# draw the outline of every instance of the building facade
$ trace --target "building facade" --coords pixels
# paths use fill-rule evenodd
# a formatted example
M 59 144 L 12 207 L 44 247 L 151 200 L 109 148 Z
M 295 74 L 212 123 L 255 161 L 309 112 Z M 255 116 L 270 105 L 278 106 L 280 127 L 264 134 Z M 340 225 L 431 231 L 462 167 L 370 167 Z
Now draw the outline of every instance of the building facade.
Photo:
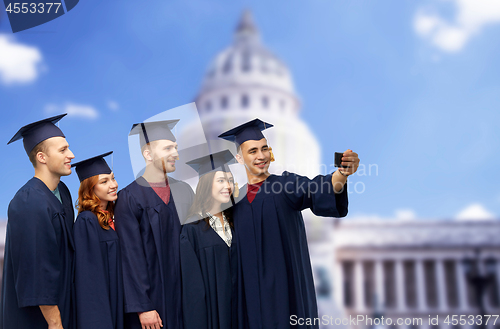
M 334 251 L 334 294 L 336 302 L 344 312 L 344 316 L 361 316 L 372 318 L 391 318 L 391 324 L 384 327 L 413 328 L 473 328 L 478 327 L 480 320 L 475 316 L 481 313 L 481 302 L 484 314 L 492 315 L 487 324 L 488 328 L 500 328 L 500 305 L 499 301 L 500 291 L 500 221 L 371 221 L 365 222 L 344 220 L 338 222 L 332 235 L 332 247 Z M 349 327 L 364 328 L 376 326 L 369 321 Z M 479 291 L 483 288 L 482 300 L 478 301 Z M 398 318 L 405 320 L 396 324 Z

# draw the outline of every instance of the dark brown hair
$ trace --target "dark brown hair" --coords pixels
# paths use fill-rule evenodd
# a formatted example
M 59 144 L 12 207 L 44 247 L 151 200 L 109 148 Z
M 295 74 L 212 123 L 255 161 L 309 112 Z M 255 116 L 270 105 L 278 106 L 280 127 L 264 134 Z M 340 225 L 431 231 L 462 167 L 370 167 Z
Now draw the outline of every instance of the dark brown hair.
M 108 202 L 108 205 L 106 211 L 100 209 L 100 200 L 94 192 L 94 186 L 98 183 L 99 179 L 99 174 L 94 176 L 90 177 L 81 182 L 78 194 L 78 199 L 76 203 L 76 208 L 79 214 L 84 211 L 89 210 L 97 216 L 100 226 L 104 229 L 109 230 L 110 227 L 109 222 L 113 218 L 114 212 L 114 202 Z
M 212 171 L 200 177 L 196 190 L 196 194 L 193 201 L 192 205 L 189 210 L 188 218 L 190 217 L 199 215 L 201 213 L 204 221 L 209 225 L 209 219 L 206 215 L 206 212 L 210 210 L 213 205 L 214 201 L 212 197 L 212 190 L 213 182 L 216 171 Z M 231 191 L 230 201 L 227 203 L 222 205 L 222 208 L 228 208 L 224 211 L 224 215 L 229 224 L 231 228 L 233 228 L 232 207 L 235 203 L 234 198 Z

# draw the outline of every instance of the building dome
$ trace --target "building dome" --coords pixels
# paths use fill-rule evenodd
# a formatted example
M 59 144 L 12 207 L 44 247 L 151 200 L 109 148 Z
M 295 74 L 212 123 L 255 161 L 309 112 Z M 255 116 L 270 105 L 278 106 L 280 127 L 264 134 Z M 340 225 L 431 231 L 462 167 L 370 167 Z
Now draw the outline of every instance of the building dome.
M 276 157 L 276 161 L 270 167 L 271 172 L 280 174 L 285 170 L 312 177 L 320 172 L 320 151 L 318 143 L 309 128 L 299 117 L 300 102 L 294 91 L 292 78 L 288 67 L 261 44 L 259 33 L 250 12 L 245 10 L 236 28 L 234 38 L 231 45 L 216 56 L 209 66 L 196 99 L 196 106 L 207 138 L 210 142 L 212 151 L 228 148 L 234 149 L 234 145 L 216 137 L 222 132 L 255 118 L 259 118 L 274 125 L 273 129 L 267 129 L 264 133 Z
M 248 95 L 246 100 L 242 98 L 240 102 L 243 107 L 256 101 L 264 107 L 274 107 L 277 111 L 297 110 L 300 106 L 299 101 L 295 94 L 291 75 L 286 65 L 278 58 L 262 45 L 259 33 L 253 21 L 250 11 L 245 11 L 236 29 L 232 45 L 219 53 L 209 65 L 196 100 L 199 109 L 203 112 L 209 112 L 214 108 L 219 106 L 225 108 L 230 106 L 229 99 L 217 98 L 221 88 L 230 91 L 241 87 L 250 88 L 256 92 L 273 90 L 281 99 L 273 99 L 263 96 L 259 100 L 253 99 Z M 274 100 L 277 104 L 272 104 Z

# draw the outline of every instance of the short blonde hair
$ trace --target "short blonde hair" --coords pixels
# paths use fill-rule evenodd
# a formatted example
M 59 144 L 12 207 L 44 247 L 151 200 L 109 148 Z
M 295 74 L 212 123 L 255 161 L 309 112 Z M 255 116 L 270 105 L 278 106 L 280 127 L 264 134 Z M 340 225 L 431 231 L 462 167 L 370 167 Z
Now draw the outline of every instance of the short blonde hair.
M 153 148 L 154 149 L 156 146 L 156 141 L 151 141 L 151 142 L 144 144 L 141 148 L 141 153 L 143 156 L 144 158 L 144 152 L 146 149 L 150 150 L 151 153 Z

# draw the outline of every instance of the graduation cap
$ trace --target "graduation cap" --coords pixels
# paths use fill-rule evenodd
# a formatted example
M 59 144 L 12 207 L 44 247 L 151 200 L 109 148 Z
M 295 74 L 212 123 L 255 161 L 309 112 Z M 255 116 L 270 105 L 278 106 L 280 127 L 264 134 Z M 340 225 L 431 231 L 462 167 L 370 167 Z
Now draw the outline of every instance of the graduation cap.
M 238 126 L 223 133 L 217 136 L 224 139 L 235 143 L 239 146 L 244 142 L 250 140 L 261 140 L 264 136 L 261 131 L 274 126 L 257 118 Z
M 65 116 L 68 114 L 66 113 L 38 121 L 27 125 L 21 128 L 12 138 L 7 144 L 11 143 L 18 140 L 23 139 L 23 142 L 25 150 L 28 155 L 34 149 L 36 145 L 45 140 L 54 137 L 66 137 L 62 132 L 55 124 Z
M 72 164 L 71 167 L 76 167 L 76 171 L 80 181 L 81 182 L 90 177 L 101 174 L 109 174 L 113 171 L 109 167 L 106 162 L 103 158 L 113 153 L 112 151 Z
M 228 165 L 236 163 L 234 156 L 228 149 L 223 151 L 207 155 L 187 162 L 185 163 L 198 172 L 200 177 L 203 175 L 212 171 L 220 171 L 229 172 Z
M 158 140 L 169 140 L 174 142 L 177 140 L 171 131 L 180 119 L 175 120 L 167 120 L 152 122 L 146 122 L 142 123 L 134 124 L 128 136 L 139 134 L 140 138 L 140 144 L 141 148 L 148 143 Z
M 233 142 L 238 146 L 246 141 L 251 140 L 259 140 L 265 138 L 261 131 L 274 126 L 257 118 L 255 119 L 240 125 L 221 134 L 217 137 Z M 271 154 L 270 162 L 276 161 L 273 154 L 271 146 L 269 150 Z

